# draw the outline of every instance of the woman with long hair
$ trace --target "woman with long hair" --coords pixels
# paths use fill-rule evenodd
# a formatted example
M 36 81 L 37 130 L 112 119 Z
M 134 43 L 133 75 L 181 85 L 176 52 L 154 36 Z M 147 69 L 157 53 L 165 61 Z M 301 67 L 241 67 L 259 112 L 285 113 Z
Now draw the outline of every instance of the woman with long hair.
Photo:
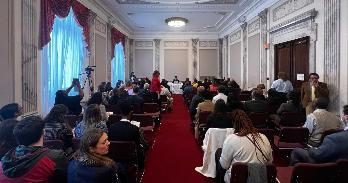
M 109 147 L 110 143 L 107 135 L 104 131 L 100 129 L 95 128 L 87 130 L 83 137 L 81 138 L 79 150 L 73 155 L 73 160 L 69 163 L 68 170 L 68 182 L 71 183 L 75 182 L 84 183 L 99 183 L 97 182 L 110 183 L 118 182 L 117 170 L 116 165 L 114 161 L 106 156 L 108 152 Z
M 104 104 L 103 103 L 103 93 L 101 92 L 95 92 L 88 101 L 87 104 L 88 105 L 95 104 L 99 105 L 102 117 L 102 120 L 105 121 L 107 120 L 106 109 Z
M 64 148 L 65 150 L 70 147 L 72 146 L 72 137 L 73 139 L 72 129 L 71 129 L 67 126 L 66 121 L 64 117 L 68 112 L 68 108 L 64 105 L 62 104 L 58 104 L 54 106 L 44 119 L 45 126 L 44 129 L 45 133 L 44 134 L 44 140 L 62 140 L 64 143 Z
M 98 128 L 104 130 L 107 134 L 108 129 L 107 128 L 106 122 L 102 120 L 101 112 L 99 106 L 96 104 L 92 104 L 88 106 L 84 114 L 83 119 L 76 127 L 74 131 L 76 139 L 77 138 L 81 138 L 86 130 L 93 128 Z
M 263 164 L 272 163 L 273 159 L 271 146 L 268 140 L 265 135 L 258 133 L 257 129 L 253 125 L 250 119 L 244 111 L 240 110 L 236 110 L 232 113 L 232 117 L 234 120 L 234 134 L 229 135 L 226 139 L 223 144 L 221 156 L 219 160 L 220 165 L 223 169 L 227 169 L 224 179 L 226 183 L 230 183 L 232 165 L 237 162 L 252 163 Z
M 160 102 L 159 99 L 159 95 L 161 91 L 160 78 L 159 79 L 160 73 L 158 70 L 156 70 L 153 72 L 152 79 L 150 87 L 150 91 L 152 95 L 154 100 L 158 103 Z

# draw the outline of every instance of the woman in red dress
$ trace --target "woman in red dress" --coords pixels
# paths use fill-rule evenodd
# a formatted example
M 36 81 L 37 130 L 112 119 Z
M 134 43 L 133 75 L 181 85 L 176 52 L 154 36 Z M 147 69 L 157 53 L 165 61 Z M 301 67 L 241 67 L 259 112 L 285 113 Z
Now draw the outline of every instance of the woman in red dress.
M 153 73 L 153 75 L 150 87 L 150 91 L 152 94 L 154 100 L 157 104 L 159 101 L 159 94 L 161 90 L 160 80 L 159 75 L 160 77 L 160 72 L 157 70 L 156 69 Z

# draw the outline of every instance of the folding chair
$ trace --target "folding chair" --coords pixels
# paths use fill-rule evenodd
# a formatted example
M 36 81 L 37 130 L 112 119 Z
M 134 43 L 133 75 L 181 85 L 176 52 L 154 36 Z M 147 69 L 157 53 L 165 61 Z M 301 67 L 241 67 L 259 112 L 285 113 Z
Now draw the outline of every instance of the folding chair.
M 205 136 L 205 134 L 208 128 L 207 127 L 207 122 L 208 116 L 213 112 L 209 111 L 203 111 L 199 113 L 198 123 L 196 127 L 197 128 L 199 129 L 195 130 L 195 133 L 199 133 L 194 136 L 198 137 L 197 139 L 199 144 L 202 144 L 203 140 Z
M 270 143 L 273 148 L 274 146 L 274 131 L 271 129 L 258 129 L 258 132 L 264 134 L 266 136 Z
M 279 126 L 282 127 L 298 127 L 303 126 L 304 122 L 305 124 L 306 117 L 304 113 L 285 112 L 284 112 L 283 112 L 280 117 L 281 119 L 279 123 Z
M 152 131 L 154 126 L 154 121 L 151 115 L 143 114 L 133 114 L 131 118 L 132 121 L 135 121 L 140 122 L 140 128 L 144 130 L 144 131 L 148 131 L 148 130 Z
M 300 163 L 296 164 L 293 170 L 291 178 L 291 183 L 307 183 L 311 182 L 316 183 L 331 183 L 335 182 L 335 179 L 337 171 L 337 164 L 335 163 L 314 164 L 307 163 Z
M 233 164 L 232 169 L 230 183 L 247 183 L 248 175 L 248 163 L 244 163 L 238 162 Z M 274 164 L 268 164 L 266 165 L 267 173 L 267 182 L 270 183 L 277 183 L 276 176 L 277 178 L 277 170 Z

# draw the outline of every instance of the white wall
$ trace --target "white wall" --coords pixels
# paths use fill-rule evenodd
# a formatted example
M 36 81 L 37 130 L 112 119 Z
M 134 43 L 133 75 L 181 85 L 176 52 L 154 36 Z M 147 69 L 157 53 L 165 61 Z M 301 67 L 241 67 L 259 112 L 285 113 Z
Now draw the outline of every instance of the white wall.
M 134 71 L 135 75 L 139 78 L 147 77 L 151 79 L 151 78 L 153 71 L 153 50 L 151 49 L 135 49 L 134 54 L 135 52 L 134 59 Z
M 163 75 L 165 75 L 165 79 L 170 81 L 175 77 L 173 76 L 177 75 L 179 80 L 184 81 L 188 76 L 188 69 L 187 65 L 188 61 L 188 50 L 186 49 L 165 49 L 164 52 L 164 71 Z

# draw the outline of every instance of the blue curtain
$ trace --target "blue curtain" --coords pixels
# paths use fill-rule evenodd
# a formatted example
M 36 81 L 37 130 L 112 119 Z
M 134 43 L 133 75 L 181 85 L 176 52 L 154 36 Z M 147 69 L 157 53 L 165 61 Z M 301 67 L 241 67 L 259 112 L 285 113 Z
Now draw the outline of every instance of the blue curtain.
M 120 80 L 124 81 L 125 79 L 125 61 L 123 45 L 121 43 L 117 43 L 114 49 L 114 57 L 111 62 L 112 68 L 112 86 L 115 87 L 118 80 Z
M 80 78 L 80 74 L 83 70 L 84 62 L 86 55 L 86 51 L 82 28 L 78 24 L 75 19 L 72 9 L 67 17 L 62 19 L 56 16 L 54 22 L 53 29 L 51 33 L 51 40 L 43 49 L 41 53 L 41 95 L 42 93 L 41 102 L 42 114 L 47 114 L 54 104 L 55 94 L 57 90 L 66 89 L 71 85 L 73 78 Z M 68 95 L 75 95 L 73 89 Z

